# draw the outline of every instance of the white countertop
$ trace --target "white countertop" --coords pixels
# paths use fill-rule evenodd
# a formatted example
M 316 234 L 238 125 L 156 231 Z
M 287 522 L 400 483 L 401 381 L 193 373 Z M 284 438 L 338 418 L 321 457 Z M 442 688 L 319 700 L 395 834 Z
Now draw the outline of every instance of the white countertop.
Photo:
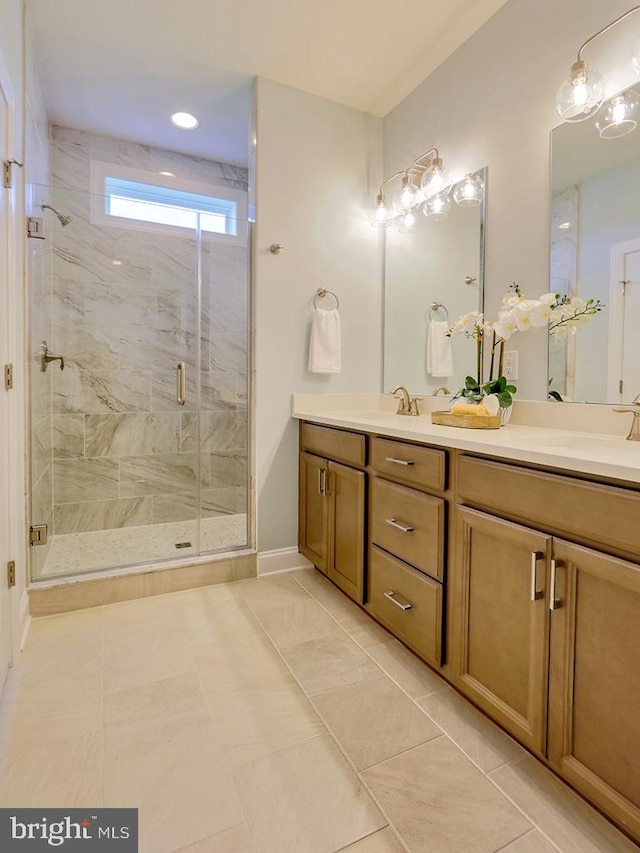
M 534 463 L 548 467 L 617 479 L 640 484 L 640 442 L 630 442 L 620 435 L 511 423 L 497 430 L 478 430 L 432 425 L 430 411 L 448 408 L 448 400 L 441 398 L 426 397 L 422 404 L 425 413 L 415 417 L 394 414 L 397 401 L 382 395 L 303 395 L 292 397 L 292 417 L 327 425 L 469 451 L 501 459 Z

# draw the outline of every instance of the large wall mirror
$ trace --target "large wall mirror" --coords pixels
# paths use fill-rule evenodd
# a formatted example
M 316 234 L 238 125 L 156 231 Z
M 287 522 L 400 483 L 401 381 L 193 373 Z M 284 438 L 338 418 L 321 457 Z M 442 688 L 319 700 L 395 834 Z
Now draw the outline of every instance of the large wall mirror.
M 431 394 L 440 385 L 454 393 L 463 385 L 465 376 L 473 371 L 475 356 L 474 343 L 461 336 L 439 342 L 445 347 L 435 345 L 437 335 L 442 336 L 445 322 L 449 326 L 464 313 L 483 310 L 484 230 L 486 202 L 487 168 L 476 173 L 484 185 L 483 202 L 474 206 L 462 206 L 452 203 L 446 217 L 438 219 L 417 214 L 415 228 L 411 233 L 402 233 L 392 225 L 386 230 L 384 301 L 383 393 L 401 383 L 413 393 Z
M 638 329 L 640 322 L 640 145 L 640 127 L 620 136 L 607 136 L 607 131 L 599 131 L 593 120 L 562 125 L 551 132 L 551 190 L 550 291 L 600 300 L 605 308 L 574 335 L 559 341 L 549 337 L 549 391 L 554 399 L 600 403 L 631 402 L 640 392 L 640 355 Z

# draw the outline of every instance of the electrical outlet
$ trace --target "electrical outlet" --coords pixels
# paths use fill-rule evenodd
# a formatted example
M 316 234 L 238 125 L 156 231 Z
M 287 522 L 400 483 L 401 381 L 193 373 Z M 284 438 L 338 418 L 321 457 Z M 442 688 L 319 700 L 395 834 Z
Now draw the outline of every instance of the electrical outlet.
M 503 372 L 506 379 L 511 380 L 517 380 L 518 376 L 518 351 L 509 351 L 504 353 Z

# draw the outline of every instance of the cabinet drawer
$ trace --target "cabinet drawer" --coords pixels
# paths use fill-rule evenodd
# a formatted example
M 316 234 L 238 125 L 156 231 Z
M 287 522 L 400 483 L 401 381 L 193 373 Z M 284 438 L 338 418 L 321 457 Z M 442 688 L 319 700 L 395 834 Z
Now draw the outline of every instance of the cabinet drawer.
M 445 508 L 443 500 L 403 486 L 373 477 L 371 481 L 371 541 L 381 547 L 435 578 L 442 579 L 444 566 L 444 522 Z
M 441 491 L 445 489 L 446 456 L 444 451 L 438 450 L 417 445 L 374 437 L 371 446 L 371 463 L 377 472 L 398 482 Z
M 366 437 L 362 435 L 328 427 L 302 422 L 300 434 L 300 449 L 359 467 L 364 467 L 366 460 Z
M 498 513 L 554 533 L 576 538 L 589 544 L 604 546 L 613 553 L 622 556 L 640 557 L 640 492 L 575 479 L 561 475 L 546 473 L 462 455 L 459 460 L 457 491 L 459 501 Z
M 440 666 L 442 651 L 442 586 L 391 556 L 372 546 L 369 570 L 369 607 L 377 619 L 427 661 Z

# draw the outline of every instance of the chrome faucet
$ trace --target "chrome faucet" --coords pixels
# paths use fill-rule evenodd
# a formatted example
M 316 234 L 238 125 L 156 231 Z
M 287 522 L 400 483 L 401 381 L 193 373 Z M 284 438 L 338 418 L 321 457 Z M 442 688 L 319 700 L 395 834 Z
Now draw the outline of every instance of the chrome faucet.
M 632 402 L 632 403 L 625 407 L 614 408 L 614 412 L 622 413 L 626 412 L 630 412 L 633 414 L 633 418 L 630 430 L 627 436 L 627 440 L 640 441 L 640 393 Z
M 437 396 L 439 393 L 443 393 L 444 395 L 449 396 L 451 395 L 451 391 L 445 386 L 443 385 L 439 385 L 433 392 L 433 396 Z
M 398 408 L 396 413 L 400 415 L 407 415 L 416 416 L 420 414 L 419 412 L 418 403 L 422 398 L 416 397 L 412 398 L 407 390 L 404 386 L 397 386 L 392 389 L 390 393 L 394 395 L 401 394 L 401 398 L 399 400 Z

